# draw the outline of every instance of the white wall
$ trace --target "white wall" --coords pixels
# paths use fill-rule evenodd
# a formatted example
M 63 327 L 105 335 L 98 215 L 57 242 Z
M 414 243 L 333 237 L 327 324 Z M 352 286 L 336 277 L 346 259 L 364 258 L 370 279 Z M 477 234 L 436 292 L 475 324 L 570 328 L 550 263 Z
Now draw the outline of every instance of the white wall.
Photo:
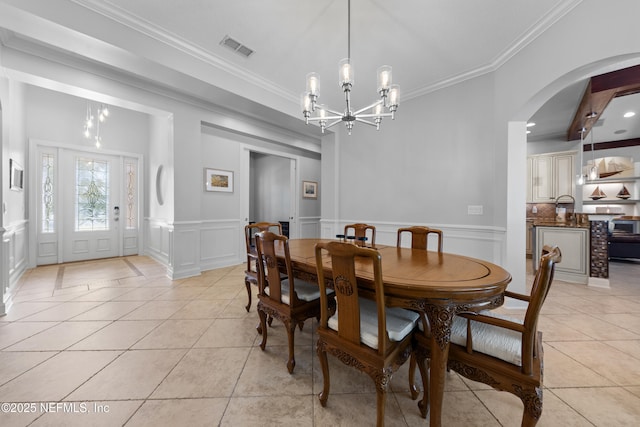
M 494 74 L 488 74 L 402 103 L 396 114 L 396 121 L 384 120 L 380 131 L 356 124 L 351 136 L 343 129 L 339 129 L 335 141 L 323 141 L 323 162 L 336 162 L 333 167 L 323 166 L 323 197 L 333 198 L 336 205 L 326 204 L 327 209 L 335 209 L 337 213 L 335 221 L 328 221 L 334 214 L 323 211 L 323 236 L 332 237 L 348 222 L 365 222 L 377 226 L 377 243 L 395 244 L 397 228 L 409 225 L 425 225 L 442 229 L 445 233 L 444 250 L 482 258 L 501 263 L 506 221 L 505 199 L 506 175 L 506 156 L 495 151 L 494 106 Z M 468 215 L 468 206 L 482 206 L 483 215 Z
M 24 174 L 26 178 L 28 170 L 26 150 L 24 84 L 7 79 L 0 75 L 0 99 L 2 119 L 1 135 L 2 145 L 1 166 L 2 176 L 1 194 L 2 198 L 2 219 L 0 223 L 0 286 L 0 316 L 12 305 L 12 292 L 28 265 L 28 246 L 27 187 L 18 191 L 9 189 L 10 184 L 9 175 L 9 160 L 11 159 L 23 167 Z M 2 54 L 2 49 L 0 45 L 0 59 Z
M 250 175 L 250 153 L 265 154 L 264 160 L 270 163 L 279 159 L 278 166 L 283 169 L 282 173 L 289 177 L 289 163 L 292 158 L 297 162 L 298 170 L 296 180 L 300 185 L 302 179 L 319 181 L 320 160 L 318 154 L 295 148 L 281 143 L 287 141 L 287 136 L 275 134 L 266 139 L 268 130 L 257 125 L 251 129 L 253 134 L 240 133 L 210 125 L 211 121 L 207 120 L 201 128 L 201 154 L 197 157 L 202 169 L 206 167 L 221 169 L 234 172 L 234 193 L 204 192 L 199 185 L 200 196 L 193 191 L 180 192 L 180 196 L 198 198 L 202 200 L 200 215 L 201 219 L 199 244 L 200 252 L 200 264 L 203 269 L 208 269 L 240 262 L 245 251 L 243 233 L 246 217 L 249 221 Z M 293 236 L 319 237 L 320 203 L 302 203 L 301 196 L 293 205 L 299 205 L 300 222 L 295 229 L 289 230 Z M 281 199 L 278 203 L 278 209 L 272 206 L 267 209 L 273 209 L 273 217 L 258 219 L 273 221 L 286 220 L 287 212 L 286 205 L 288 201 Z M 260 192 L 259 185 L 272 185 L 274 181 L 267 177 L 267 181 L 257 184 L 256 191 Z M 290 193 L 297 198 L 301 190 L 297 187 Z M 268 169 L 273 176 L 274 170 L 271 164 Z

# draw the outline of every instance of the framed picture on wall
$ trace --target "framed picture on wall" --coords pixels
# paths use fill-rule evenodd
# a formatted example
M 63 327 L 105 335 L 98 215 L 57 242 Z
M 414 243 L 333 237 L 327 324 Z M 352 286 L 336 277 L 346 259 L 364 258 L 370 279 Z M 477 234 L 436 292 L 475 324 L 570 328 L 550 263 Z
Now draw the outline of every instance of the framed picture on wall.
M 317 182 L 309 181 L 303 181 L 303 198 L 316 199 L 317 199 L 318 189 L 318 184 Z
M 23 189 L 24 181 L 24 172 L 22 166 L 18 164 L 14 159 L 10 159 L 10 189 L 20 191 Z
M 233 192 L 233 172 L 229 171 L 207 168 L 204 169 L 205 183 L 205 191 L 228 192 Z

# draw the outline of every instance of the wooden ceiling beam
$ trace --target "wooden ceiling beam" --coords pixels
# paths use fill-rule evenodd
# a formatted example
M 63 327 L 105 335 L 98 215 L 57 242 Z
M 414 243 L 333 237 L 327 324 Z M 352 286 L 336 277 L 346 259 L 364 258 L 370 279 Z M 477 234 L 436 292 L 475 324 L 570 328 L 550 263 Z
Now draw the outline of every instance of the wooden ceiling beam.
M 640 138 L 634 138 L 630 139 L 614 141 L 609 141 L 597 143 L 593 144 L 593 151 L 616 148 L 630 147 L 635 146 L 640 146 Z M 592 151 L 591 144 L 583 144 L 583 151 L 588 152 Z
M 640 92 L 640 65 L 600 75 L 591 78 L 584 93 L 573 120 L 567 132 L 567 141 L 580 140 L 580 131 L 583 126 L 585 130 L 583 138 L 587 136 L 593 126 L 597 121 L 609 103 L 614 97 L 627 95 Z

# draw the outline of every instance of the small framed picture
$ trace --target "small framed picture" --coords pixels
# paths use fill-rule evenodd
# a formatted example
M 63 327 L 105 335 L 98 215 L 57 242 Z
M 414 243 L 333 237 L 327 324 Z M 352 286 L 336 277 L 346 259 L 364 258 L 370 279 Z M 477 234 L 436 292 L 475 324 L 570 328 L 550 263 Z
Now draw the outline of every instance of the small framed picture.
M 204 168 L 205 191 L 228 192 L 233 192 L 233 171 L 228 171 L 208 168 Z
M 303 198 L 316 199 L 317 199 L 318 189 L 318 184 L 317 182 L 309 181 L 303 181 L 303 188 L 302 190 Z
M 10 189 L 18 191 L 22 191 L 24 184 L 24 174 L 22 166 L 18 164 L 14 159 L 10 159 Z

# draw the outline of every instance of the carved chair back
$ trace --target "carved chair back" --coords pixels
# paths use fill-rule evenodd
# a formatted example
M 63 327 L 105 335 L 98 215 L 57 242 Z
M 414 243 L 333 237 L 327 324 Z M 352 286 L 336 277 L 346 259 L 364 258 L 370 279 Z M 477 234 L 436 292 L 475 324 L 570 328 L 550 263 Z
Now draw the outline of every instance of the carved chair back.
M 437 236 L 437 248 L 438 252 L 442 252 L 443 244 L 443 234 L 441 230 L 423 226 L 410 226 L 412 227 L 399 228 L 397 232 L 397 247 L 401 246 L 402 233 L 411 233 L 411 248 L 416 249 L 422 249 L 426 250 L 428 247 L 428 240 L 429 234 L 433 234 Z
M 356 243 L 360 246 L 365 246 L 365 242 L 361 239 L 366 237 L 370 243 L 370 247 L 375 247 L 376 230 L 375 226 L 362 223 L 351 224 L 345 225 L 344 230 L 344 236 L 355 235 Z M 351 232 L 354 234 L 349 234 L 350 230 L 354 230 Z

